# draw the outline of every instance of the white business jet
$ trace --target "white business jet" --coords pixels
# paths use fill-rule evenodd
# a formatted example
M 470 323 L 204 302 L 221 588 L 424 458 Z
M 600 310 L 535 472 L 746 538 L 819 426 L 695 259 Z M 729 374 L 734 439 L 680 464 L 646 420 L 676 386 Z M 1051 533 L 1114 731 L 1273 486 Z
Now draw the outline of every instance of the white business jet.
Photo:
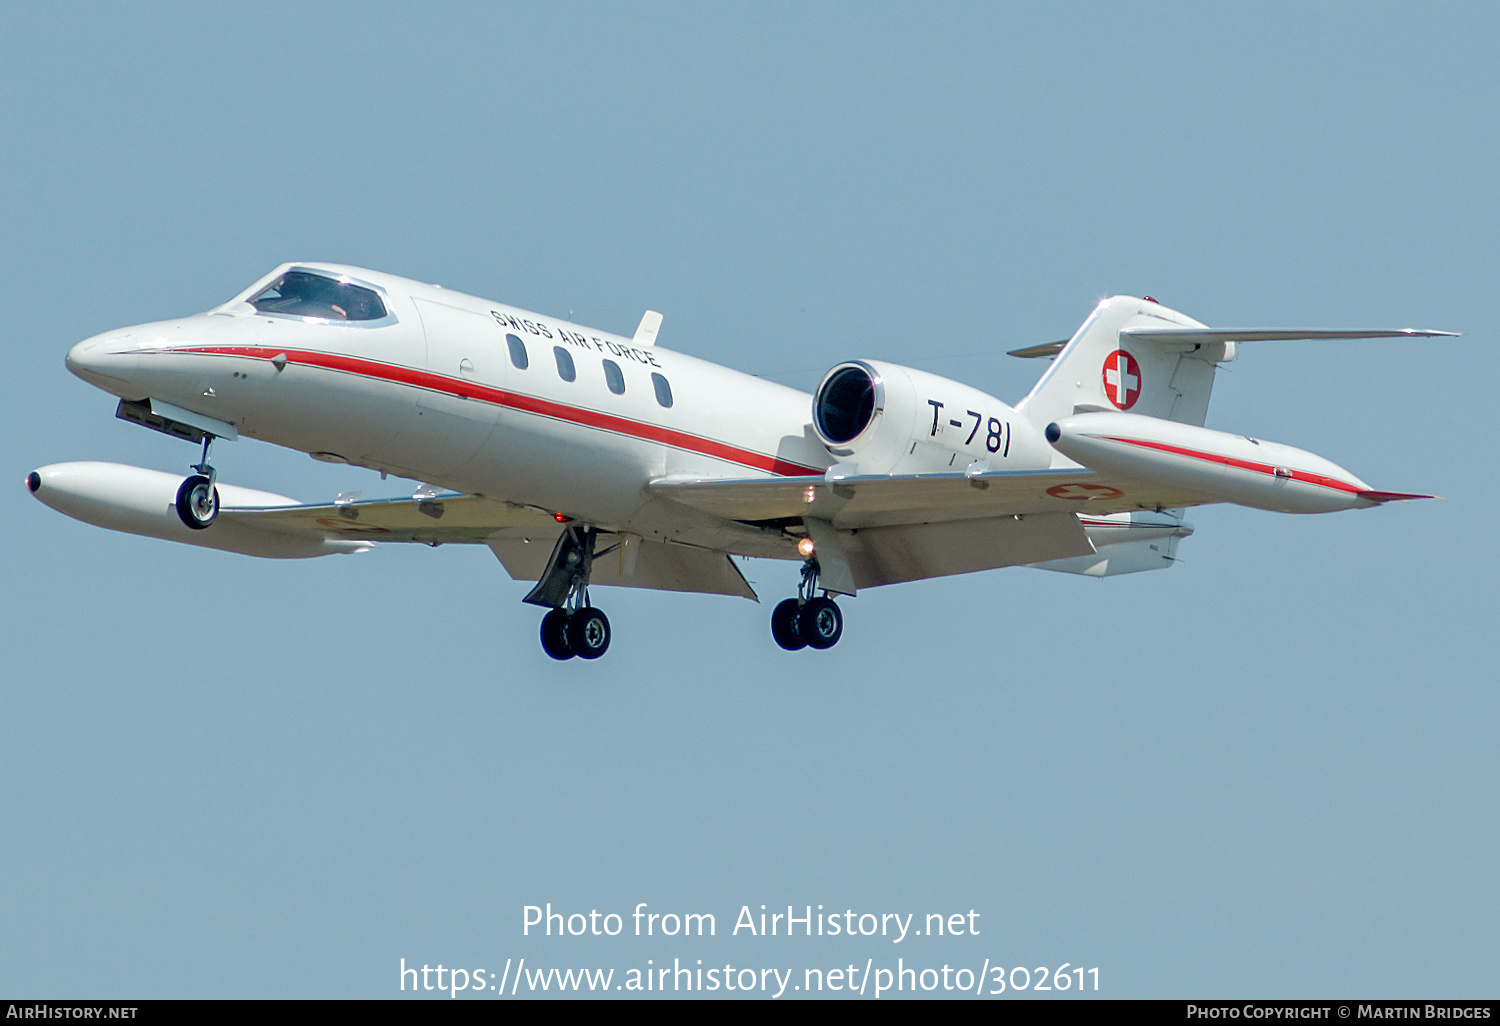
M 390 275 L 329 263 L 282 265 L 233 300 L 207 313 L 107 332 L 73 346 L 66 360 L 72 373 L 119 398 L 118 417 L 202 446 L 189 477 L 104 462 L 53 463 L 27 475 L 28 489 L 54 510 L 106 528 L 257 556 L 302 557 L 362 551 L 379 542 L 487 544 L 514 579 L 537 582 L 523 601 L 543 607 L 542 646 L 553 658 L 598 658 L 610 644 L 610 622 L 590 600 L 591 585 L 611 585 L 755 597 L 732 556 L 796 559 L 803 564 L 799 593 L 774 607 L 771 634 L 785 649 L 832 647 L 844 628 L 835 596 L 885 584 L 1020 565 L 1099 577 L 1169 567 L 1188 527 L 1181 508 L 1219 501 L 1290 513 L 1330 512 L 1425 496 L 1377 490 L 1309 451 L 1203 427 L 1216 368 L 1246 341 L 1451 335 L 1420 330 L 1212 329 L 1144 297 L 1103 300 L 1071 339 L 1013 352 L 1053 361 L 1031 392 L 1014 407 L 963 383 L 874 359 L 839 363 L 812 395 L 658 347 L 659 314 L 647 311 L 633 337 L 619 336 Z M 219 482 L 209 458 L 212 442 L 243 436 L 419 482 L 411 497 L 371 501 L 349 492 L 321 506 Z

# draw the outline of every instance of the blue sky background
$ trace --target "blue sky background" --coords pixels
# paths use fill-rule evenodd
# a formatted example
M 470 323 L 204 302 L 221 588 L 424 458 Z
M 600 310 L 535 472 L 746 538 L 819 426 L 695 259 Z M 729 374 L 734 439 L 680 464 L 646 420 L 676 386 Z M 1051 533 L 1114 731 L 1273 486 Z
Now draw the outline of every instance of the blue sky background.
M 8 10 L 0 75 L 0 335 L 10 385 L 0 415 L 11 487 L 0 491 L 0 655 L 0 994 L 14 997 L 395 996 L 398 964 L 644 967 L 646 959 L 802 969 L 861 963 L 1100 967 L 1103 996 L 1494 996 L 1500 904 L 1494 546 L 1496 337 L 1499 12 L 1485 4 L 549 5 L 35 5 Z M 1219 379 L 1208 424 L 1316 450 L 1380 488 L 1440 494 L 1443 500 L 1313 518 L 1203 507 L 1172 571 L 1103 581 L 1014 569 L 879 589 L 845 602 L 846 636 L 832 652 L 784 654 L 769 639 L 769 604 L 795 589 L 794 564 L 749 564 L 764 603 L 629 592 L 600 593 L 617 633 L 603 662 L 555 664 L 536 645 L 537 614 L 484 548 L 391 548 L 354 558 L 268 562 L 106 532 L 60 517 L 26 495 L 21 478 L 43 463 L 98 458 L 186 472 L 192 447 L 114 420 L 112 400 L 64 371 L 66 348 L 99 330 L 208 309 L 286 259 L 367 265 L 628 334 L 647 307 L 665 312 L 661 344 L 807 389 L 843 358 L 891 358 L 1018 400 L 1043 367 L 1002 352 L 1067 336 L 1103 295 L 1147 293 L 1211 325 L 1424 326 L 1465 332 L 1459 341 L 1249 345 Z M 884 912 L 980 911 L 981 937 L 888 941 L 725 937 L 741 904 Z M 568 911 L 699 911 L 719 916 L 713 941 L 521 938 L 521 906 L 549 902 Z M 246 441 L 215 450 L 223 479 L 317 501 L 346 490 L 399 495 L 401 483 Z

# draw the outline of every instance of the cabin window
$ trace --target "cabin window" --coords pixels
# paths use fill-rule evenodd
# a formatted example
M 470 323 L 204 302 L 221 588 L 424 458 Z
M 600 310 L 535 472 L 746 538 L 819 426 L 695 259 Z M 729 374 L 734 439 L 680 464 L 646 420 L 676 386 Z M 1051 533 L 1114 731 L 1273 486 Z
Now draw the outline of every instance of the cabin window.
M 529 365 L 528 354 L 523 340 L 514 334 L 506 334 L 506 339 L 511 361 L 518 370 L 526 370 Z
M 673 404 L 673 398 L 670 384 L 663 375 L 653 372 L 651 376 L 657 401 L 663 408 L 670 408 Z
M 576 378 L 576 368 L 571 354 L 562 347 L 554 347 L 554 354 L 559 375 L 564 381 L 573 382 Z
M 259 312 L 345 321 L 371 321 L 387 317 L 387 310 L 376 291 L 330 277 L 303 271 L 290 271 L 249 301 Z
M 622 395 L 625 390 L 625 380 L 621 369 L 617 363 L 606 358 L 603 362 L 604 373 L 609 390 L 616 395 Z

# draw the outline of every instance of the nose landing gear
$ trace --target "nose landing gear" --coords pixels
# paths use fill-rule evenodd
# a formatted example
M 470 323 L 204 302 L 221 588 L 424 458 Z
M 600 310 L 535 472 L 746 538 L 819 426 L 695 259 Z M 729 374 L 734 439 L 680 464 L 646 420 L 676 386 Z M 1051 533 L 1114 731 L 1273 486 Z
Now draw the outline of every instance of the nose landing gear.
M 777 644 L 785 650 L 794 651 L 806 647 L 817 649 L 831 648 L 841 637 L 843 625 L 842 611 L 826 592 L 821 596 L 814 595 L 818 589 L 818 567 L 815 560 L 810 559 L 804 564 L 798 597 L 784 600 L 774 608 L 771 619 L 772 635 Z
M 216 487 L 216 471 L 208 462 L 210 449 L 214 436 L 206 433 L 203 438 L 203 450 L 200 462 L 191 468 L 198 473 L 184 479 L 176 495 L 176 509 L 181 520 L 189 529 L 200 530 L 208 528 L 217 517 L 219 509 L 219 497 Z

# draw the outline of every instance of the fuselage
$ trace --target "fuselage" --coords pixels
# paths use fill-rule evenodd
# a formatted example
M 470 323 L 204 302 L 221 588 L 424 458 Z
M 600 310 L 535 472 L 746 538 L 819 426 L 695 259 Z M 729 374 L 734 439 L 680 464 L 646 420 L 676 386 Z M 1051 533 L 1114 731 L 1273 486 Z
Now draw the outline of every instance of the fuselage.
M 229 302 L 206 313 L 106 332 L 73 346 L 67 364 L 76 375 L 126 400 L 168 404 L 258 440 L 446 488 L 522 505 L 612 530 L 750 555 L 794 556 L 783 534 L 733 523 L 651 495 L 648 483 L 674 479 L 745 479 L 821 475 L 837 461 L 814 427 L 810 394 L 656 345 L 396 276 L 339 264 L 285 264 Z M 888 383 L 892 397 L 909 392 L 904 406 L 885 410 L 899 444 L 861 467 L 867 473 L 918 473 L 960 470 L 979 457 L 1012 468 L 1035 468 L 1066 460 L 1045 442 L 1039 429 L 1006 404 L 960 384 L 892 365 Z
M 784 476 L 820 473 L 834 461 L 811 429 L 808 393 L 632 339 L 391 275 L 336 264 L 285 265 L 235 299 L 207 313 L 108 332 L 77 344 L 67 358 L 72 372 L 123 399 L 162 401 L 235 426 L 239 434 L 312 454 L 321 459 L 358 465 L 451 489 L 546 509 L 564 516 L 648 536 L 689 531 L 701 517 L 651 498 L 642 486 L 655 479 Z M 365 322 L 257 310 L 249 300 L 293 268 L 357 283 L 378 292 L 387 314 Z
M 1125 343 L 1114 322 L 1090 334 L 1102 311 L 1154 324 L 1170 314 L 1149 301 L 1118 297 L 1102 304 L 1039 386 L 1067 370 L 1073 413 L 1114 405 L 1114 412 L 1033 424 L 1029 396 L 1019 409 L 958 382 L 897 365 L 860 361 L 835 366 L 815 396 L 654 344 L 654 326 L 629 338 L 388 274 L 338 264 L 285 264 L 232 300 L 206 313 L 106 332 L 72 347 L 67 364 L 76 375 L 151 412 L 219 437 L 245 435 L 338 463 L 357 465 L 620 533 L 745 555 L 796 558 L 780 521 L 739 520 L 664 498 L 653 483 L 889 474 L 892 478 L 1070 468 L 1111 472 L 1114 485 L 1060 497 L 1125 496 L 1124 510 L 1228 501 L 1290 512 L 1317 512 L 1377 504 L 1403 495 L 1374 492 L 1351 474 L 1309 453 L 1157 417 L 1124 415 L 1136 392 L 1109 394 L 1111 348 Z M 1136 390 L 1189 380 L 1180 369 L 1172 373 L 1131 371 Z M 923 523 L 921 508 L 891 512 L 891 523 Z M 1093 438 L 1093 422 L 1110 437 Z

